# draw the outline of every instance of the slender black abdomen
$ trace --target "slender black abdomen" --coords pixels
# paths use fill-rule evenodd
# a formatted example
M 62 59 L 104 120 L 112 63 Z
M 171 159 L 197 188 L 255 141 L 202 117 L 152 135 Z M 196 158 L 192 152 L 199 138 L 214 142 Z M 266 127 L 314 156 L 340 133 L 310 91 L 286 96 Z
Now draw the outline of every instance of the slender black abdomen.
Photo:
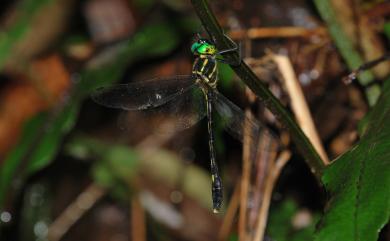
M 212 111 L 213 91 L 206 91 L 205 95 L 206 97 L 208 126 L 209 138 L 210 163 L 211 176 L 212 178 L 212 192 L 213 210 L 215 213 L 219 212 L 222 204 L 223 196 L 223 191 L 222 182 L 221 178 L 219 174 L 218 166 L 216 162 L 215 152 L 214 145 L 214 139 L 213 124 Z

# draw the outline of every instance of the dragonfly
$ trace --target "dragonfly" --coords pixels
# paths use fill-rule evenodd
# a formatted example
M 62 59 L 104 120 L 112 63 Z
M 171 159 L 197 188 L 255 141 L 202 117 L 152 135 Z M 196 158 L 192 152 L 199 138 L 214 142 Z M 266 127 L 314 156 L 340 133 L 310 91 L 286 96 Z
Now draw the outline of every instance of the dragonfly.
M 163 78 L 156 78 L 151 80 L 106 86 L 101 87 L 95 90 L 92 95 L 92 99 L 99 104 L 107 107 L 121 109 L 125 111 L 143 110 L 144 111 L 153 110 L 160 113 L 172 116 L 176 119 L 175 124 L 175 131 L 189 128 L 206 116 L 207 120 L 210 162 L 212 203 L 213 203 L 213 212 L 218 213 L 222 205 L 223 199 L 223 189 L 222 180 L 218 168 L 214 146 L 215 139 L 213 130 L 214 124 L 212 113 L 216 110 L 222 118 L 224 128 L 234 137 L 243 142 L 244 128 L 250 128 L 251 132 L 245 132 L 246 138 L 250 138 L 256 142 L 259 137 L 259 133 L 266 134 L 275 139 L 275 135 L 262 124 L 254 118 L 247 117 L 241 109 L 217 91 L 218 74 L 217 63 L 220 62 L 227 63 L 227 61 L 218 57 L 225 53 L 233 51 L 237 51 L 237 47 L 226 50 L 218 51 L 215 45 L 210 40 L 203 38 L 199 38 L 191 45 L 191 51 L 195 57 L 192 69 L 192 73 L 188 75 L 181 75 Z

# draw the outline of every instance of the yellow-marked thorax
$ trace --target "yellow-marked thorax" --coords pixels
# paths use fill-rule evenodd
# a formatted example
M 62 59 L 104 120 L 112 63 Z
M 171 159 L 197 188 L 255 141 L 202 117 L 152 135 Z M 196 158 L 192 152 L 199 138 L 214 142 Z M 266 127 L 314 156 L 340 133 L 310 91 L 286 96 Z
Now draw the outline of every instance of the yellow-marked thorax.
M 194 61 L 192 73 L 208 84 L 211 88 L 216 88 L 217 84 L 217 79 L 218 75 L 217 66 L 215 58 L 215 55 L 198 55 Z

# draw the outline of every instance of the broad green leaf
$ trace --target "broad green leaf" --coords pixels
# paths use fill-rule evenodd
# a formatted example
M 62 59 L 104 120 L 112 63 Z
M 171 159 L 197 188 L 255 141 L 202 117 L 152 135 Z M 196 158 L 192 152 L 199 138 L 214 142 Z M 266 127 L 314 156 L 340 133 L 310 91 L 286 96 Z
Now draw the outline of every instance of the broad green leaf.
M 76 121 L 82 101 L 89 96 L 90 91 L 102 84 L 110 84 L 119 79 L 130 64 L 135 61 L 147 57 L 158 56 L 171 52 L 178 43 L 178 37 L 169 25 L 165 24 L 157 24 L 146 26 L 131 38 L 121 43 L 120 47 L 114 51 L 114 56 L 97 66 L 87 68 L 81 72 L 79 81 L 74 85 L 73 90 L 69 95 L 68 100 L 60 110 L 56 110 L 52 113 L 41 114 L 27 125 L 21 137 L 20 142 L 9 154 L 4 161 L 0 169 L 0 207 L 2 207 L 9 188 L 13 182 L 19 185 L 13 185 L 14 188 L 18 189 L 26 177 L 46 166 L 54 159 L 59 149 L 63 138 L 73 127 Z M 17 173 L 17 183 L 14 178 Z M 155 38 L 156 33 L 160 38 Z M 170 41 L 161 41 L 166 39 Z
M 357 145 L 333 162 L 325 171 L 323 177 L 323 181 L 330 197 L 323 217 L 320 223 L 318 231 L 316 235 L 316 241 L 331 241 L 335 240 L 352 241 L 373 241 L 377 240 L 379 232 L 388 221 L 390 213 L 390 96 L 390 81 L 386 81 L 381 97 L 369 115 L 364 133 Z

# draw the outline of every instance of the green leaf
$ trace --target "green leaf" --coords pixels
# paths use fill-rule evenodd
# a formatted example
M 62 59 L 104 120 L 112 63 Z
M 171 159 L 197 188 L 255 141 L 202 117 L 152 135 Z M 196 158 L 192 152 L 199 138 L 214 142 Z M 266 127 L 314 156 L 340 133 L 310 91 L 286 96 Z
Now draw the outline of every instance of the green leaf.
M 275 208 L 271 209 L 268 223 L 267 228 L 267 233 L 273 240 L 282 241 L 286 241 L 288 237 L 291 226 L 291 219 L 294 214 L 298 209 L 297 205 L 291 200 L 286 200 Z
M 149 26 L 145 26 L 142 30 L 138 32 L 130 39 L 109 48 L 101 53 L 89 62 L 86 69 L 80 75 L 81 82 L 80 88 L 81 96 L 84 97 L 88 96 L 91 90 L 93 90 L 99 86 L 111 84 L 119 79 L 130 64 L 135 61 L 153 57 L 159 57 L 165 55 L 173 50 L 179 43 L 179 37 L 170 25 L 163 23 L 159 24 L 154 24 Z
M 365 131 L 358 144 L 331 164 L 325 171 L 322 179 L 330 196 L 325 214 L 320 223 L 319 229 L 316 235 L 316 241 L 328 241 L 332 240 L 355 241 L 372 241 L 377 240 L 379 232 L 388 221 L 390 213 L 390 111 L 390 81 L 386 81 L 381 97 L 370 113 Z
M 110 147 L 106 146 L 100 149 L 100 151 L 105 150 L 101 155 L 100 161 L 93 167 L 92 171 L 92 175 L 95 181 L 101 185 L 109 189 L 112 194 L 116 197 L 124 201 L 129 191 L 128 184 L 132 182 L 139 168 L 139 158 L 136 152 L 130 148 L 126 146 L 116 145 L 111 145 Z M 96 142 L 98 145 L 103 143 Z
M 47 113 L 43 113 L 39 114 L 26 124 L 20 142 L 9 154 L 6 158 L 4 163 L 0 171 L 0 207 L 1 207 L 6 195 L 8 188 L 12 183 L 14 175 L 17 175 L 17 183 L 20 185 L 26 177 L 46 166 L 55 156 L 60 146 L 63 135 L 64 135 L 71 130 L 75 123 L 79 106 L 73 105 L 69 105 L 57 116 L 56 114 L 50 115 Z M 20 188 L 17 184 L 14 188 Z
M 79 105 L 75 104 L 66 106 L 62 112 L 58 116 L 54 116 L 53 120 L 48 122 L 48 124 L 43 124 L 43 130 L 44 132 L 42 138 L 40 138 L 38 145 L 36 145 L 29 158 L 30 160 L 26 170 L 26 174 L 27 176 L 43 168 L 55 157 L 58 150 L 62 141 L 62 137 L 72 129 L 75 124 L 79 110 Z
M 386 22 L 383 27 L 383 29 L 384 33 L 388 40 L 390 40 L 390 22 Z
M 6 191 L 10 185 L 16 172 L 18 171 L 18 167 L 22 164 L 23 160 L 25 154 L 29 152 L 30 148 L 34 143 L 36 141 L 37 131 L 41 125 L 43 121 L 47 118 L 47 114 L 40 113 L 35 117 L 26 123 L 21 136 L 21 140 L 17 146 L 13 149 L 5 160 L 4 163 L 0 169 L 0 205 L 4 200 Z M 16 178 L 20 179 L 20 175 Z
M 133 3 L 137 10 L 138 11 L 142 12 L 140 13 L 145 13 L 151 9 L 156 3 L 156 1 L 154 0 L 135 0 L 131 3 Z
M 234 233 L 230 235 L 228 239 L 230 241 L 238 241 L 239 239 L 239 237 L 237 233 Z
M 19 3 L 17 7 L 17 18 L 12 25 L 5 31 L 0 33 L 0 69 L 2 69 L 8 57 L 11 55 L 14 48 L 23 38 L 29 31 L 32 20 L 37 14 L 44 14 L 40 10 L 44 7 L 51 3 L 52 3 L 58 0 L 24 0 Z

